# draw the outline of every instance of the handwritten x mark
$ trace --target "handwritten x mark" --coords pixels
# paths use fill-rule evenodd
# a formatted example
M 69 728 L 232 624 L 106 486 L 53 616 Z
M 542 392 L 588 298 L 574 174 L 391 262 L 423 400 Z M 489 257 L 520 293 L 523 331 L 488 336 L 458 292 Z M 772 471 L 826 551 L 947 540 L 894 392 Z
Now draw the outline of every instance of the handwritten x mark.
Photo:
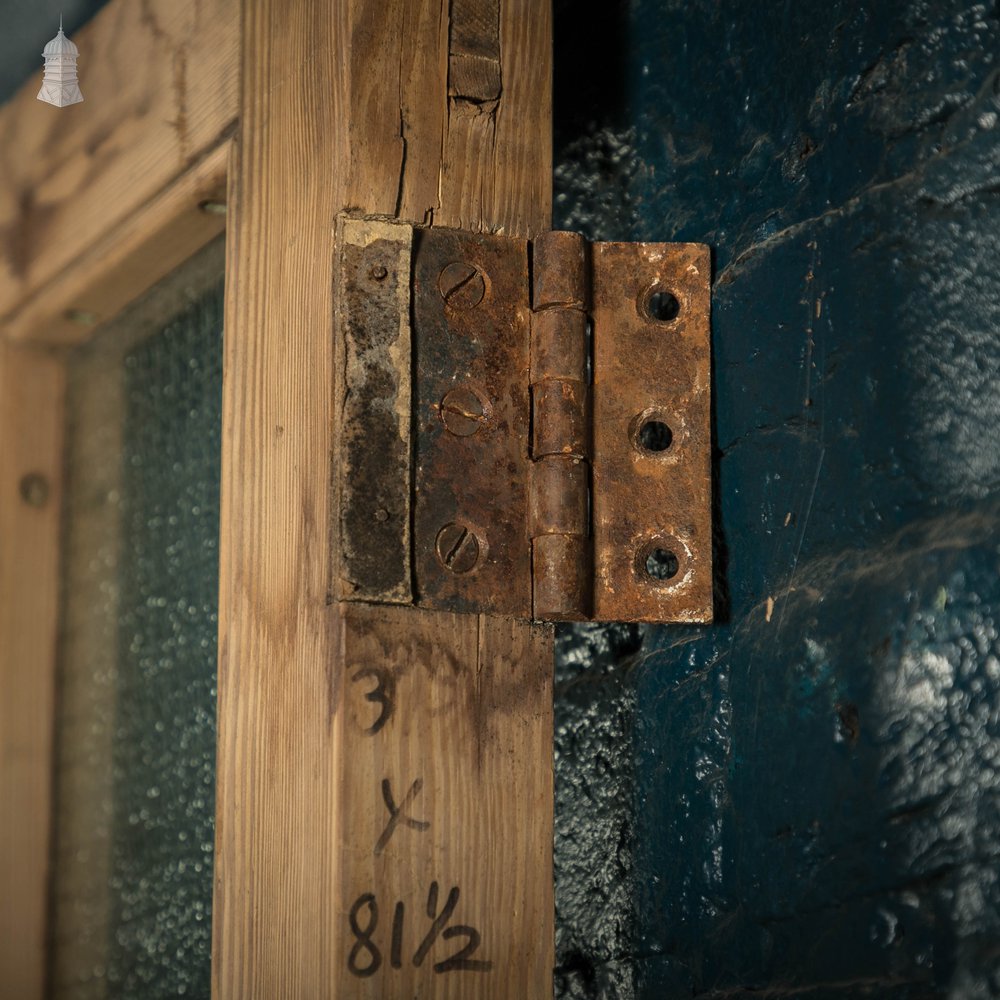
M 404 812 L 423 788 L 423 780 L 419 777 L 411 785 L 401 803 L 397 806 L 393 798 L 389 779 L 383 779 L 381 783 L 382 796 L 390 815 L 387 823 L 374 848 L 374 852 L 376 856 L 380 855 L 391 838 L 397 827 L 401 823 L 410 828 L 419 831 L 424 831 L 430 827 L 430 821 L 416 820 Z

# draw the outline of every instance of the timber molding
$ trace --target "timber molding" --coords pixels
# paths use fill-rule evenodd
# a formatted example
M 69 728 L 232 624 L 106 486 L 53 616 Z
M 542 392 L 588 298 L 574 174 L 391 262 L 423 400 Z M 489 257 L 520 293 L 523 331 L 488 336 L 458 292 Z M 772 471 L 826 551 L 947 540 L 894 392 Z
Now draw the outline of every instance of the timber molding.
M 0 343 L 0 887 L 0 997 L 39 1000 L 45 995 L 52 788 L 56 642 L 59 596 L 59 551 L 65 368 L 61 360 L 41 351 Z
M 59 344 L 86 341 L 97 323 L 106 320 L 224 228 L 225 217 L 198 211 L 200 202 L 218 199 L 224 189 L 226 140 L 238 117 L 239 0 L 112 0 L 73 38 L 80 50 L 80 68 L 87 101 L 68 108 L 53 108 L 36 100 L 42 66 L 0 111 L 0 337 Z

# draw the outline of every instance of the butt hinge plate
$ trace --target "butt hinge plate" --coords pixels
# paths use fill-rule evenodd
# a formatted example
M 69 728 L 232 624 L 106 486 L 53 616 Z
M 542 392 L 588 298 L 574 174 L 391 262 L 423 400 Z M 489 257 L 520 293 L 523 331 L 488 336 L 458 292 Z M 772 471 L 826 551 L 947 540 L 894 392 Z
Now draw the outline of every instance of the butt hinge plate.
M 343 215 L 337 219 L 334 303 L 336 345 L 333 592 L 337 600 L 410 604 L 447 611 L 489 613 L 534 620 L 705 622 L 712 619 L 710 303 L 710 254 L 703 244 L 590 243 L 576 233 L 549 232 L 528 241 L 501 235 L 416 227 L 393 220 Z

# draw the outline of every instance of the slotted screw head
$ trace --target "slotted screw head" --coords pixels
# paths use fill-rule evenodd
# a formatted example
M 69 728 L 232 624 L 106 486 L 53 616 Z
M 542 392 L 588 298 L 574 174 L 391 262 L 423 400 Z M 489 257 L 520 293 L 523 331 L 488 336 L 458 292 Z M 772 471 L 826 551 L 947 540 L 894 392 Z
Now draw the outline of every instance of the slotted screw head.
M 485 294 L 485 280 L 478 268 L 466 262 L 454 262 L 447 265 L 442 271 L 439 278 L 439 290 L 448 306 L 458 309 L 472 309 L 481 302 Z
M 460 386 L 449 391 L 443 398 L 440 408 L 441 418 L 448 431 L 457 436 L 470 436 L 476 433 L 487 419 L 487 408 L 478 393 L 468 387 Z
M 464 573 L 470 571 L 477 564 L 480 553 L 480 543 L 476 535 L 466 526 L 455 523 L 450 523 L 441 528 L 436 538 L 436 551 L 439 559 L 444 567 L 455 573 Z

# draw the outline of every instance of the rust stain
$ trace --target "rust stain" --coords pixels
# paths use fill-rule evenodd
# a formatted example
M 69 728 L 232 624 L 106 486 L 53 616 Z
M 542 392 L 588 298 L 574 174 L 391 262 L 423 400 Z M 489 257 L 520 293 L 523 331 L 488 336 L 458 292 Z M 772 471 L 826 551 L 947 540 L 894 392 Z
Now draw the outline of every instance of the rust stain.
M 335 311 L 341 398 L 337 402 L 341 435 L 335 469 L 338 478 L 339 558 L 332 570 L 340 599 L 409 603 L 413 600 L 410 548 L 411 489 L 411 346 L 409 316 L 410 226 L 379 220 L 340 217 L 337 226 L 338 263 Z
M 533 448 L 532 491 L 532 551 L 533 617 L 548 620 L 577 620 L 590 618 L 592 610 L 592 552 L 588 517 L 591 444 L 590 388 L 587 383 L 586 310 L 588 306 L 588 243 L 581 235 L 568 232 L 547 232 L 533 242 L 532 393 Z
M 600 620 L 674 622 L 712 621 L 713 609 L 711 505 L 710 254 L 707 245 L 599 243 L 592 247 L 593 401 L 593 517 L 595 576 L 595 616 Z
M 547 672 L 537 669 L 537 656 L 504 655 L 497 659 L 484 654 L 483 630 L 497 625 L 482 618 L 474 636 L 475 646 L 459 637 L 468 633 L 448 627 L 449 617 L 436 614 L 423 616 L 417 608 L 410 611 L 412 630 L 402 631 L 398 614 L 389 614 L 373 605 L 342 604 L 339 641 L 333 648 L 340 651 L 330 659 L 339 676 L 328 680 L 332 712 L 342 703 L 344 679 L 361 667 L 377 667 L 387 672 L 387 679 L 397 692 L 407 690 L 407 684 L 419 684 L 424 693 L 420 710 L 432 720 L 447 719 L 460 710 L 469 721 L 469 728 L 480 748 L 496 743 L 502 720 L 523 719 L 538 709 L 540 693 L 548 683 Z M 525 643 L 535 643 L 543 634 L 533 628 Z
M 381 315 L 369 268 L 366 286 L 356 262 L 341 277 L 340 299 L 354 302 L 346 325 L 348 348 L 341 490 L 348 511 L 371 505 L 390 479 L 410 496 L 408 469 L 391 460 L 391 444 L 413 421 L 412 544 L 399 524 L 388 524 L 392 508 L 380 503 L 372 510 L 384 533 L 366 519 L 340 526 L 346 564 L 367 549 L 376 561 L 402 547 L 412 559 L 412 593 L 367 588 L 357 575 L 340 599 L 390 600 L 432 609 L 545 620 L 710 621 L 713 613 L 711 515 L 709 298 L 709 248 L 694 244 L 591 244 L 576 233 L 545 233 L 533 242 L 533 291 L 528 302 L 528 247 L 525 241 L 447 229 L 405 229 L 412 245 L 411 284 L 392 262 L 380 268 L 382 280 L 391 270 L 411 297 L 413 371 L 367 363 L 361 383 L 352 374 L 355 354 L 401 323 Z M 370 427 L 380 415 L 392 415 L 392 432 L 380 446 Z M 379 461 L 365 459 L 365 437 L 375 453 Z
M 417 365 L 415 383 L 415 448 L 414 562 L 418 604 L 439 609 L 530 617 L 530 549 L 526 531 L 530 407 L 526 377 L 529 347 L 527 249 L 525 241 L 445 229 L 416 231 L 413 270 L 413 333 Z M 440 559 L 436 545 L 439 532 L 446 525 L 459 525 L 476 535 L 480 554 L 471 570 L 456 573 Z M 456 390 L 466 391 L 483 401 L 484 417 L 473 434 L 454 433 L 442 417 L 441 402 Z M 453 294 L 447 276 L 459 272 L 458 263 L 475 276 L 462 281 L 460 291 L 475 287 L 475 294 Z

